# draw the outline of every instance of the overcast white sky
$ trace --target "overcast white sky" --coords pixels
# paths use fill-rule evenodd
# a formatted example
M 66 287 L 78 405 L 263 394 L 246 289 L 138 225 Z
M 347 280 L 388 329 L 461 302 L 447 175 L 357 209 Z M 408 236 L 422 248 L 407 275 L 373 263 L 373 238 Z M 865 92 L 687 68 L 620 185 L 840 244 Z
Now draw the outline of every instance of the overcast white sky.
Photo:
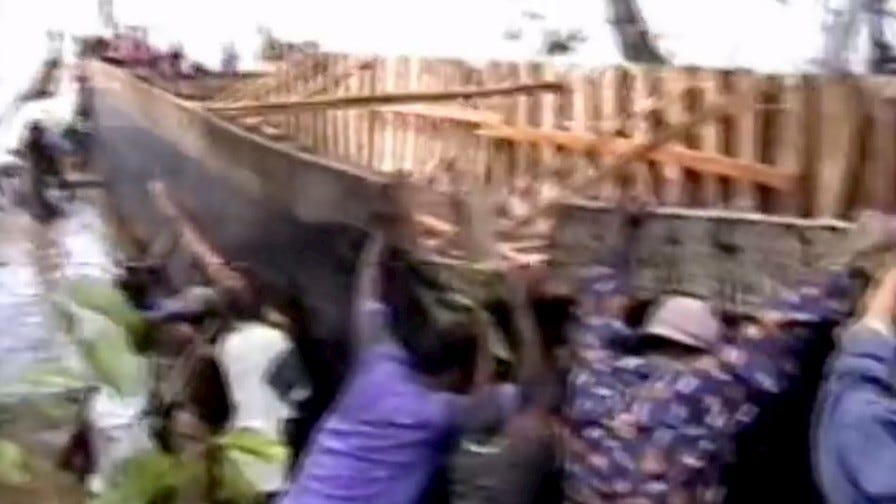
M 217 65 L 224 42 L 235 42 L 245 64 L 250 64 L 259 42 L 257 26 L 269 26 L 278 36 L 294 40 L 319 40 L 325 49 L 359 52 L 453 56 L 477 60 L 532 58 L 540 44 L 540 27 L 520 16 L 525 9 L 545 14 L 544 24 L 563 28 L 581 28 L 590 38 L 572 59 L 577 63 L 594 66 L 621 61 L 606 20 L 605 0 L 297 0 L 114 0 L 116 16 L 125 24 L 146 24 L 154 40 L 162 44 L 180 41 L 191 56 L 207 64 Z M 819 54 L 822 19 L 821 0 L 669 0 L 639 0 L 651 29 L 659 36 L 660 44 L 676 63 L 710 66 L 741 66 L 763 71 L 793 72 L 806 69 L 809 61 Z M 27 78 L 45 50 L 44 33 L 49 27 L 75 33 L 98 30 L 97 0 L 0 0 L 0 104 L 5 90 Z M 503 40 L 502 33 L 509 27 L 523 27 L 524 39 L 515 43 Z

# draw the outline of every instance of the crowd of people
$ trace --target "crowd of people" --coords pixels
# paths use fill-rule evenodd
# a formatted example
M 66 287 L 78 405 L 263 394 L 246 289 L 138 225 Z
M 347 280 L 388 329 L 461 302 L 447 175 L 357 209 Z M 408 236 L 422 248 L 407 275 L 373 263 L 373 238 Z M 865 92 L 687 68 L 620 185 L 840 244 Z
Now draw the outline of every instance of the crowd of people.
M 872 271 L 848 263 L 822 273 L 755 310 L 734 313 L 706 300 L 676 294 L 645 301 L 631 293 L 630 271 L 621 262 L 591 269 L 574 302 L 546 315 L 544 306 L 536 307 L 537 337 L 526 336 L 506 312 L 474 302 L 436 282 L 407 252 L 391 245 L 381 232 L 372 232 L 359 256 L 350 316 L 346 372 L 334 400 L 301 436 L 290 439 L 295 455 L 281 491 L 270 487 L 267 500 L 284 504 L 325 503 L 535 503 L 558 502 L 692 503 L 776 501 L 850 503 L 890 502 L 896 495 L 887 464 L 896 454 L 892 376 L 896 345 L 891 319 L 896 311 L 896 267 Z M 260 315 L 231 292 L 156 297 L 133 289 L 145 281 L 125 288 L 167 337 L 156 341 L 175 356 L 196 336 L 172 328 L 204 313 L 212 300 L 233 318 L 252 318 Z M 284 404 L 292 404 L 292 418 L 300 416 L 314 385 L 303 362 L 335 355 L 327 351 L 280 361 L 268 381 Z M 209 375 L 219 393 L 202 392 L 188 396 L 200 422 L 218 431 L 240 413 L 230 394 L 241 393 L 209 359 Z M 860 222 L 859 232 L 877 231 L 866 250 L 896 249 L 896 228 L 888 217 L 875 214 Z M 545 292 L 530 289 L 528 308 L 544 300 Z M 496 352 L 496 340 L 507 341 L 509 348 Z M 297 389 L 303 393 L 295 400 L 286 399 Z
M 891 363 L 896 349 L 891 320 L 896 308 L 896 268 L 881 272 L 869 289 L 869 275 L 857 268 L 829 271 L 752 314 L 726 314 L 702 299 L 669 295 L 646 305 L 633 303 L 625 267 L 604 267 L 593 271 L 576 301 L 564 342 L 517 342 L 515 375 L 499 377 L 488 343 L 490 314 L 461 299 L 445 300 L 453 315 L 437 323 L 407 303 L 407 285 L 395 260 L 384 256 L 382 240 L 372 240 L 361 262 L 354 311 L 353 369 L 336 401 L 322 418 L 304 450 L 282 504 L 338 502 L 756 502 L 760 499 L 799 502 L 888 502 L 895 496 L 887 462 L 894 454 Z M 875 246 L 893 243 L 894 236 L 879 236 Z M 562 345 L 569 358 L 556 358 Z
M 500 309 L 477 303 L 438 283 L 406 253 L 377 230 L 370 232 L 357 262 L 351 307 L 342 310 L 351 321 L 344 339 L 309 344 L 309 331 L 294 337 L 298 352 L 278 364 L 269 382 L 293 413 L 284 430 L 295 453 L 283 493 L 272 490 L 267 498 L 282 504 L 331 503 L 651 503 L 780 502 L 880 503 L 896 501 L 896 479 L 889 477 L 896 450 L 896 388 L 893 384 L 896 354 L 896 265 L 871 270 L 846 261 L 750 311 L 735 311 L 714 301 L 673 294 L 649 300 L 639 299 L 632 290 L 625 243 L 621 243 L 617 262 L 592 269 L 574 299 L 546 308 L 550 293 L 530 287 L 524 307 L 535 310 L 535 335 L 507 313 L 522 309 L 517 303 Z M 168 335 L 156 350 L 176 354 L 197 335 L 174 329 L 208 308 L 193 297 L 155 298 L 133 287 L 127 288 L 138 306 Z M 218 430 L 233 417 L 225 375 L 209 360 L 207 368 L 220 393 L 197 392 L 188 398 L 200 422 Z M 896 250 L 896 227 L 890 217 L 869 213 L 856 229 L 871 236 L 852 257 Z M 230 317 L 252 318 L 261 312 L 238 296 L 224 297 Z M 338 391 L 320 399 L 318 374 L 337 378 Z M 37 170 L 46 164 L 35 154 Z M 314 401 L 316 413 L 304 409 Z

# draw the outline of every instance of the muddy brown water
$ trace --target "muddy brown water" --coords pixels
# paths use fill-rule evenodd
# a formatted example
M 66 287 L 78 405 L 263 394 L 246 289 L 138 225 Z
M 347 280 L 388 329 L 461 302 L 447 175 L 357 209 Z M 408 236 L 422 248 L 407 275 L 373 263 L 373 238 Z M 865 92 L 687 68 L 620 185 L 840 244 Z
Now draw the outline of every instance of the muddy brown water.
M 74 349 L 56 327 L 50 304 L 51 295 L 65 279 L 82 274 L 108 276 L 113 274 L 115 249 L 110 232 L 95 201 L 78 200 L 66 206 L 65 214 L 47 223 L 38 223 L 20 208 L 6 206 L 0 210 L 0 319 L 3 325 L 0 334 L 0 385 L 6 392 L 0 396 L 0 438 L 16 441 L 27 450 L 31 467 L 31 482 L 19 487 L 0 486 L 0 504 L 28 503 L 75 504 L 86 500 L 71 477 L 54 470 L 54 461 L 69 432 L 74 413 L 73 407 L 55 395 L 24 392 L 18 386 L 32 373 L 44 367 L 72 361 L 76 358 Z

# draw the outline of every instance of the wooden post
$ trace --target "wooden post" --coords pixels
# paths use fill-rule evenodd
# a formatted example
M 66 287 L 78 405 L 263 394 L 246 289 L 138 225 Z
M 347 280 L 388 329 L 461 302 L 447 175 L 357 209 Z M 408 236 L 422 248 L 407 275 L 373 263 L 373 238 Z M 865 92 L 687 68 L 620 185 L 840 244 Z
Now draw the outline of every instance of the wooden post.
M 652 203 L 656 202 L 656 195 L 647 161 L 639 160 L 633 163 L 632 170 L 634 181 L 634 193 L 640 201 L 644 201 Z M 652 71 L 649 67 L 640 66 L 633 69 L 633 88 L 631 94 L 634 104 L 644 103 L 652 98 L 651 82 L 653 78 Z M 642 114 L 637 114 L 638 110 L 633 110 L 632 120 L 625 126 L 632 138 L 639 142 L 643 142 L 652 137 L 652 130 L 649 124 L 649 116 Z
M 807 134 L 805 110 L 806 96 L 805 78 L 801 76 L 783 77 L 781 84 L 781 101 L 782 108 L 779 116 L 777 134 L 775 139 L 777 143 L 774 153 L 774 164 L 784 170 L 791 171 L 798 174 L 798 190 L 791 193 L 775 192 L 772 204 L 775 211 L 787 214 L 801 214 L 804 207 L 803 200 L 809 184 L 806 179 L 804 169 L 806 161 L 807 143 Z
M 582 70 L 577 70 L 571 75 L 572 91 L 572 120 L 571 127 L 573 131 L 586 133 L 590 132 L 590 125 L 593 118 L 592 114 L 594 110 L 594 96 L 590 73 Z M 593 167 L 591 158 L 594 152 L 576 154 L 574 158 L 573 167 L 574 172 L 571 182 L 586 180 L 592 174 Z
M 326 129 L 325 148 L 324 153 L 331 157 L 339 158 L 339 148 L 338 113 L 335 109 L 325 112 Z M 326 59 L 326 71 L 321 77 L 321 81 L 326 81 L 330 75 L 334 75 L 338 70 L 338 60 L 336 54 L 329 54 Z
M 406 117 L 405 128 L 405 137 L 403 140 L 403 168 L 407 171 L 416 174 L 417 167 L 415 150 L 417 141 L 417 131 L 420 126 L 419 120 L 414 116 Z M 417 90 L 421 89 L 420 79 L 421 77 L 421 59 L 415 57 L 408 61 L 407 77 L 409 90 Z
M 532 152 L 533 146 L 519 142 L 515 147 L 514 174 L 514 178 L 526 177 L 530 175 L 532 170 Z M 528 126 L 531 124 L 530 117 L 530 103 L 531 99 L 525 95 L 520 95 L 516 100 L 516 115 L 515 124 L 521 126 Z M 517 63 L 519 77 L 517 82 L 523 83 L 534 81 L 533 68 L 527 62 Z
M 733 120 L 735 135 L 731 144 L 732 155 L 737 158 L 752 161 L 760 160 L 760 153 L 757 148 L 757 122 L 755 105 L 759 92 L 759 83 L 755 75 L 749 72 L 737 72 L 733 77 L 732 94 L 748 104 L 744 107 L 739 107 L 733 115 Z M 733 206 L 737 209 L 746 210 L 757 210 L 758 196 L 755 186 L 748 181 L 735 181 Z
M 609 133 L 614 134 L 621 130 L 621 112 L 620 101 L 621 69 L 617 67 L 610 67 L 603 70 L 600 76 L 600 127 L 601 133 Z M 622 189 L 616 176 L 606 178 L 598 188 L 599 199 L 609 202 L 615 202 L 621 197 Z M 608 160 L 604 158 L 600 161 L 603 164 Z
M 555 129 L 557 121 L 556 108 L 557 110 L 557 97 L 552 93 L 547 95 L 543 94 L 538 96 L 539 106 L 539 121 L 538 126 L 544 130 L 551 130 Z M 556 162 L 557 154 L 553 145 L 543 143 L 540 147 L 540 166 L 551 166 Z M 539 65 L 540 73 L 539 78 L 554 80 L 557 75 L 557 69 L 550 64 Z M 536 179 L 540 178 L 540 173 L 534 173 L 533 175 Z
M 397 127 L 396 119 L 393 114 L 386 114 L 382 116 L 384 126 L 383 137 L 381 152 L 382 156 L 380 169 L 385 172 L 390 173 L 396 170 L 394 155 L 395 149 L 395 131 Z M 397 71 L 395 58 L 388 58 L 385 60 L 384 77 L 385 75 L 384 87 L 379 91 L 392 91 L 396 90 L 396 81 Z
M 723 130 L 720 120 L 713 118 L 701 123 L 698 132 L 698 149 L 714 153 L 722 153 L 724 148 Z M 702 104 L 704 108 L 709 104 L 722 99 L 723 85 L 721 76 L 716 71 L 708 70 L 697 73 L 696 77 L 700 82 L 703 93 Z M 716 177 L 708 175 L 701 175 L 700 184 L 702 204 L 707 207 L 718 207 L 724 205 L 722 192 L 721 181 Z
M 856 140 L 862 112 L 856 83 L 850 78 L 837 78 L 828 78 L 821 84 L 820 95 L 820 156 L 814 207 L 817 216 L 830 217 L 841 216 L 846 209 L 850 177 L 855 174 L 851 172 L 857 150 Z
M 665 108 L 664 113 L 666 123 L 675 124 L 683 122 L 687 116 L 684 93 L 687 81 L 685 72 L 676 68 L 666 68 L 662 74 L 663 78 L 661 83 L 663 98 L 667 104 Z M 684 174 L 681 166 L 673 163 L 663 163 L 661 167 L 663 178 L 663 182 L 660 194 L 660 199 L 665 205 L 674 206 L 682 205 L 684 201 Z M 683 145 L 682 141 L 675 141 L 674 144 Z
M 868 182 L 870 186 L 870 202 L 873 208 L 883 211 L 892 213 L 896 208 L 896 103 L 893 98 L 872 96 L 867 99 L 872 100 L 873 128 Z

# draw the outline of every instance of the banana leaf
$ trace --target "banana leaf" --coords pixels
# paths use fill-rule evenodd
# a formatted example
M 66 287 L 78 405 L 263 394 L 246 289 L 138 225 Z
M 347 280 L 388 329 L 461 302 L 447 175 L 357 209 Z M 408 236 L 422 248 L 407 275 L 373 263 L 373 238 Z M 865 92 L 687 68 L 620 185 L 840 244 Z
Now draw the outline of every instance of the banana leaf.
M 92 504 L 129 504 L 174 503 L 182 488 L 191 481 L 195 481 L 203 472 L 200 464 L 187 462 L 177 457 L 156 451 L 136 455 L 125 462 L 108 490 L 92 501 Z
M 288 448 L 278 440 L 249 429 L 236 429 L 218 438 L 218 443 L 224 448 L 226 453 L 239 453 L 269 463 L 285 463 L 289 455 Z
M 173 504 L 187 500 L 186 497 L 202 495 L 207 487 L 206 480 L 208 472 L 202 460 L 186 459 L 155 451 L 134 456 L 123 464 L 109 489 L 90 503 L 93 504 Z M 225 452 L 217 472 L 220 480 L 215 488 L 217 502 L 223 502 L 235 504 L 251 504 L 257 500 L 257 491 L 250 481 L 246 478 L 235 461 Z
M 106 280 L 85 276 L 73 279 L 61 290 L 61 296 L 76 305 L 105 316 L 115 324 L 123 328 L 137 348 L 141 345 L 137 343 L 144 340 L 148 331 L 148 325 L 140 312 L 134 307 L 120 290 Z
M 70 322 L 67 328 L 68 335 L 75 344 L 86 365 L 99 382 L 109 387 L 122 396 L 132 396 L 148 389 L 147 361 L 135 353 L 129 342 L 127 330 L 102 314 L 64 300 L 57 300 L 57 309 L 66 314 Z
M 0 439 L 0 483 L 13 486 L 24 485 L 30 481 L 30 476 L 27 467 L 27 458 L 23 449 L 15 443 L 6 440 Z

